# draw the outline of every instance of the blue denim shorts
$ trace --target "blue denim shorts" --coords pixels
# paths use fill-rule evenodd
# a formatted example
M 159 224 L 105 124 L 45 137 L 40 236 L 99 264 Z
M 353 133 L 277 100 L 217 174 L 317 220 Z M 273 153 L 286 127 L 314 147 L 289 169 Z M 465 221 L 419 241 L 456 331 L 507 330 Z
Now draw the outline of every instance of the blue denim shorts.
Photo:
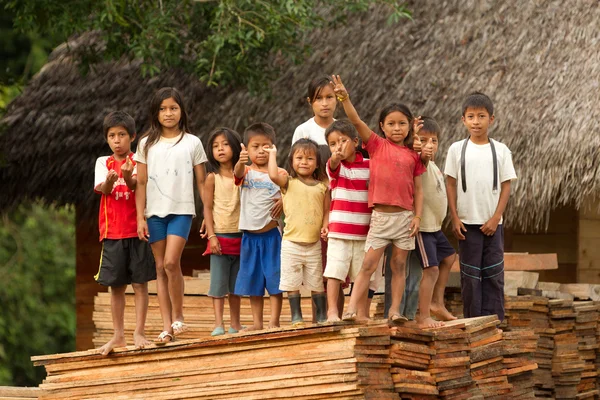
M 149 243 L 157 242 L 166 239 L 168 235 L 174 235 L 179 236 L 187 240 L 190 232 L 193 216 L 191 215 L 183 215 L 171 214 L 164 217 L 151 216 L 147 220 L 149 235 Z

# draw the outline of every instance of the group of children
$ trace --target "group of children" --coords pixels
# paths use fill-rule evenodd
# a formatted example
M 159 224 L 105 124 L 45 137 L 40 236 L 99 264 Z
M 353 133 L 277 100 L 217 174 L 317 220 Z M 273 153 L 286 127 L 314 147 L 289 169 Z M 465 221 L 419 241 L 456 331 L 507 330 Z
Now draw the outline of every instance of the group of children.
M 445 168 L 446 182 L 435 161 L 441 129 L 432 117 L 414 117 L 407 106 L 395 102 L 381 109 L 376 134 L 360 118 L 340 77 L 323 76 L 309 83 L 307 100 L 315 115 L 295 130 L 286 169 L 278 168 L 275 130 L 267 123 L 254 123 L 246 128 L 242 137 L 230 128 L 218 128 L 209 135 L 206 153 L 199 139 L 188 131 L 188 118 L 180 93 L 174 88 L 159 89 L 151 101 L 150 128 L 139 143 L 135 156 L 129 148 L 135 137 L 135 123 L 129 115 L 116 111 L 104 119 L 104 135 L 114 155 L 97 159 L 95 190 L 102 195 L 99 222 L 103 250 L 96 281 L 111 288 L 114 337 L 99 350 L 104 354 L 125 344 L 124 325 L 125 286 L 131 283 L 135 292 L 136 312 L 135 346 L 141 348 L 148 344 L 143 331 L 148 301 L 147 282 L 156 278 L 163 329 L 156 343 L 167 343 L 188 329 L 183 317 L 183 279 L 179 262 L 195 216 L 194 187 L 196 183 L 205 210 L 201 234 L 209 242 L 205 254 L 210 254 L 210 295 L 213 299 L 215 324 L 212 336 L 226 334 L 223 318 L 225 296 L 231 313 L 228 333 L 263 329 L 263 310 L 265 289 L 270 296 L 269 328 L 279 327 L 283 292 L 287 292 L 293 326 L 303 326 L 300 287 L 312 291 L 315 323 L 331 323 L 369 318 L 369 300 L 381 283 L 384 251 L 390 246 L 391 294 L 390 323 L 407 321 L 400 308 L 404 291 L 407 256 L 416 247 L 423 270 L 419 293 L 418 326 L 434 327 L 456 318 L 444 307 L 444 290 L 456 253 L 441 230 L 449 206 L 453 232 L 458 239 L 465 317 L 496 314 L 503 320 L 503 244 L 502 215 L 509 198 L 511 180 L 516 179 L 510 151 L 502 144 L 488 138 L 488 127 L 494 122 L 493 104 L 487 96 L 477 92 L 466 97 L 461 116 L 470 136 L 450 146 Z M 253 325 L 245 328 L 240 322 L 240 296 L 250 296 Z M 350 301 L 344 313 L 342 287 L 352 281 Z M 341 103 L 348 119 L 334 120 L 337 103 Z

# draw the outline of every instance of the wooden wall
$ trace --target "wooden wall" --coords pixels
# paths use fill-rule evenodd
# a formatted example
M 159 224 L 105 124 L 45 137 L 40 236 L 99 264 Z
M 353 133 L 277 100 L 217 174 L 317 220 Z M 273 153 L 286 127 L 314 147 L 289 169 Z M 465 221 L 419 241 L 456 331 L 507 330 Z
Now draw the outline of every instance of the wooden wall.
M 579 242 L 578 252 L 579 262 L 577 270 L 577 281 L 583 283 L 600 283 L 600 197 L 593 198 L 591 197 L 585 200 L 584 205 L 580 211 L 579 218 L 578 240 Z
M 83 206 L 77 206 L 76 211 L 76 307 L 77 318 L 76 347 L 77 351 L 90 349 L 94 347 L 92 342 L 94 330 L 93 317 L 94 298 L 98 292 L 108 290 L 94 281 L 94 275 L 98 272 L 101 246 L 98 240 L 99 235 L 96 218 L 84 217 Z M 206 241 L 201 239 L 198 234 L 197 222 L 195 219 L 190 236 L 182 257 L 182 268 L 184 275 L 192 276 L 192 269 L 209 269 L 209 258 L 201 256 L 206 247 Z

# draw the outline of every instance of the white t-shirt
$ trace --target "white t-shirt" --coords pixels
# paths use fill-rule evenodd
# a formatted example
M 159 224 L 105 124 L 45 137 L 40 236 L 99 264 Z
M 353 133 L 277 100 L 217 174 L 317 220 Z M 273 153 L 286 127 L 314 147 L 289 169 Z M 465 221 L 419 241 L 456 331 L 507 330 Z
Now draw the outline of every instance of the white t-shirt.
M 452 144 L 448 151 L 445 168 L 445 174 L 457 179 L 457 210 L 460 220 L 466 224 L 482 225 L 490 219 L 494 214 L 500 198 L 500 183 L 510 180 L 516 180 L 517 177 L 512 160 L 512 154 L 506 145 L 494 140 L 497 157 L 499 178 L 497 192 L 493 194 L 493 160 L 490 144 L 478 145 L 470 141 L 466 147 L 465 162 L 467 191 L 463 193 L 460 163 L 461 153 L 465 139 Z
M 253 231 L 262 229 L 272 221 L 271 212 L 275 200 L 281 197 L 280 187 L 271 180 L 268 173 L 256 170 L 246 166 L 245 174 L 243 179 L 240 197 L 241 207 L 239 225 L 239 230 L 248 230 Z M 284 174 L 285 170 L 279 169 L 279 174 Z M 236 177 L 236 184 L 240 183 Z
M 147 171 L 148 181 L 146 191 L 146 217 L 154 216 L 165 217 L 170 214 L 195 216 L 194 189 L 194 166 L 207 162 L 205 151 L 199 138 L 191 134 L 184 134 L 183 138 L 179 136 L 172 138 L 161 137 L 149 150 L 147 156 L 144 155 L 144 149 L 147 137 L 140 140 L 134 160 L 140 163 L 147 164 Z
M 326 128 L 323 128 L 316 123 L 313 117 L 308 120 L 297 127 L 294 133 L 292 140 L 292 145 L 298 140 L 302 138 L 306 138 L 310 139 L 314 141 L 319 145 L 327 145 L 327 142 L 325 138 L 325 132 Z
M 429 161 L 426 172 L 421 175 L 422 179 L 423 195 L 424 199 L 423 203 L 422 220 L 419 230 L 423 232 L 436 232 L 441 230 L 443 221 L 446 215 L 448 205 L 444 177 L 441 171 L 433 161 Z

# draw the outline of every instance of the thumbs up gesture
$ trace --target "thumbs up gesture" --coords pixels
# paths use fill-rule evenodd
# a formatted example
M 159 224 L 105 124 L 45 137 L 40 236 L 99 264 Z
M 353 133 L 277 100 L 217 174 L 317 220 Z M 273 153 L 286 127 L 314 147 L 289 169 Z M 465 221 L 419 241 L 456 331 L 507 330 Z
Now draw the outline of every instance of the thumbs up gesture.
M 134 166 L 130 158 L 128 156 L 125 163 L 121 166 L 121 171 L 123 175 L 123 178 L 127 181 L 131 180 L 131 179 L 133 172 Z
M 248 151 L 247 150 L 244 144 L 242 142 L 241 146 L 241 150 L 238 162 L 245 165 L 246 164 L 248 163 L 249 159 Z

